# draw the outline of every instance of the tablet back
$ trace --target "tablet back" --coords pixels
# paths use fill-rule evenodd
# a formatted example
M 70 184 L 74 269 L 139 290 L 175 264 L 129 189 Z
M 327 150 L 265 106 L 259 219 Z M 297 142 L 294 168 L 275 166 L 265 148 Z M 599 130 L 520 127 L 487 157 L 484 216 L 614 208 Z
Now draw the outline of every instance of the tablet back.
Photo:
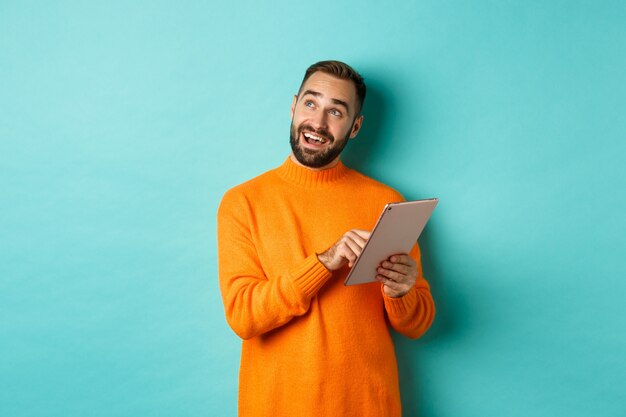
M 387 204 L 377 222 L 361 254 L 357 259 L 344 282 L 345 285 L 350 285 L 375 282 L 376 270 L 381 262 L 396 254 L 406 254 L 410 251 L 420 235 L 439 199 L 429 199 Z

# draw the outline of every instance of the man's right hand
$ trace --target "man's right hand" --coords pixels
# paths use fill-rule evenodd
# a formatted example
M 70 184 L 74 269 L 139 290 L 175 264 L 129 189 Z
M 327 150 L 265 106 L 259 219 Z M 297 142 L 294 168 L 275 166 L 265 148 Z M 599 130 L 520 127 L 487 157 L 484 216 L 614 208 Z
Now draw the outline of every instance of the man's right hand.
M 356 229 L 352 229 L 344 234 L 334 245 L 324 252 L 317 255 L 319 260 L 328 270 L 332 271 L 342 268 L 346 263 L 351 268 L 358 257 L 359 256 L 372 232 Z

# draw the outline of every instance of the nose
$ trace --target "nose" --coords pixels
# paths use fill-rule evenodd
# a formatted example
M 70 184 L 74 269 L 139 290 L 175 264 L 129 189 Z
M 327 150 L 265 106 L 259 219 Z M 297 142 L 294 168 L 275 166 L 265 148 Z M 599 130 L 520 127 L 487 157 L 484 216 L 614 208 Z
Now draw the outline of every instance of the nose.
M 326 112 L 324 111 L 319 111 L 313 116 L 312 121 L 314 128 L 319 129 L 326 129 L 328 126 L 328 116 Z

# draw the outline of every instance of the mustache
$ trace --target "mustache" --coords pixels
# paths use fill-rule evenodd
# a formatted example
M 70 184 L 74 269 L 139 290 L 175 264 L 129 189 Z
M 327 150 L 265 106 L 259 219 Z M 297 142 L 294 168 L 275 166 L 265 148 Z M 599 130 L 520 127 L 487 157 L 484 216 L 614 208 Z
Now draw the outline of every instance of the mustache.
M 307 124 L 304 124 L 299 126 L 298 130 L 298 134 L 300 134 L 306 132 L 314 133 L 315 134 L 321 136 L 325 138 L 331 142 L 334 142 L 335 140 L 334 136 L 327 130 L 322 128 L 323 129 L 316 129 L 311 126 Z

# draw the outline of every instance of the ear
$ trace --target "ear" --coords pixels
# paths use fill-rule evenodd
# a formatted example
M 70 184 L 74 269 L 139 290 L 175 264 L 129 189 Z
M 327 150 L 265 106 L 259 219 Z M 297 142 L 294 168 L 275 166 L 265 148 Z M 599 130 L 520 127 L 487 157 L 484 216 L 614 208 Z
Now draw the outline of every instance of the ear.
M 351 139 L 357 136 L 358 133 L 362 125 L 363 119 L 363 115 L 359 115 L 354 122 L 350 134 L 349 138 Z
M 297 95 L 294 95 L 291 107 L 290 118 L 293 119 L 295 108 L 297 101 Z

